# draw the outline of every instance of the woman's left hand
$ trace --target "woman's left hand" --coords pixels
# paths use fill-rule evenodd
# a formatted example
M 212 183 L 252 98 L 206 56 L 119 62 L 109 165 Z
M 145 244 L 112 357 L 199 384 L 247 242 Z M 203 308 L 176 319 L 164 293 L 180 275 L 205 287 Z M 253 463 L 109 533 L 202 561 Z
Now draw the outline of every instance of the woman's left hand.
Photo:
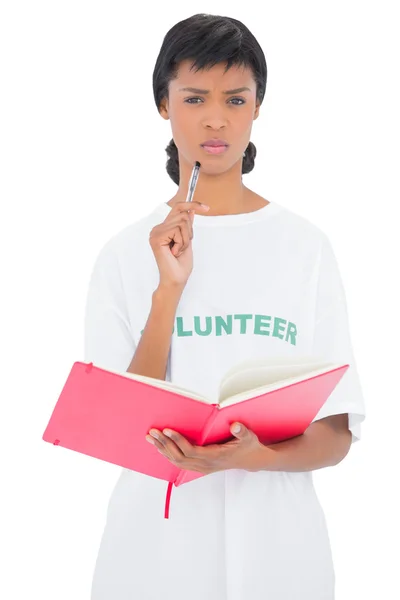
M 170 462 L 181 469 L 200 472 L 206 475 L 219 471 L 230 469 L 242 469 L 250 471 L 257 471 L 265 467 L 268 448 L 259 441 L 255 433 L 246 428 L 243 424 L 234 423 L 231 427 L 231 433 L 236 439 L 223 444 L 214 444 L 206 446 L 199 446 L 193 445 L 182 435 L 170 429 L 166 429 L 162 432 L 156 429 L 150 429 L 150 435 L 146 435 L 146 440 L 154 444 L 161 454 L 167 458 Z M 236 425 L 240 425 L 240 431 L 235 431 Z

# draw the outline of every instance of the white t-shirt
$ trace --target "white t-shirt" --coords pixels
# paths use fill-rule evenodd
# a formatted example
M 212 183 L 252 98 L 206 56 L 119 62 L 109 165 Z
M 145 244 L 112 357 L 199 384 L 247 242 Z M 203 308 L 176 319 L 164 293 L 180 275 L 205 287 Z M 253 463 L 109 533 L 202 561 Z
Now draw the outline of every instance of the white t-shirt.
M 153 600 L 163 598 L 186 600 L 333 600 L 335 576 L 325 517 L 313 485 L 312 472 L 287 472 L 230 470 L 211 474 L 173 489 L 169 519 L 163 518 L 167 482 L 123 469 L 109 501 L 106 523 L 93 576 L 92 600 Z M 166 379 L 215 399 L 222 375 L 235 364 L 252 358 L 314 356 L 326 361 L 350 363 L 348 370 L 314 420 L 335 414 L 348 413 L 353 442 L 360 438 L 360 424 L 365 416 L 365 406 L 351 346 L 344 288 L 328 236 L 306 219 L 272 201 L 255 212 L 217 216 L 195 215 L 193 245 L 194 267 L 177 308 Z M 147 216 L 123 229 L 106 243 L 97 257 L 90 281 L 85 314 L 85 341 L 84 360 L 100 367 L 127 371 L 151 309 L 152 295 L 159 282 L 158 267 L 149 243 L 149 230 L 166 219 L 171 207 L 162 202 Z

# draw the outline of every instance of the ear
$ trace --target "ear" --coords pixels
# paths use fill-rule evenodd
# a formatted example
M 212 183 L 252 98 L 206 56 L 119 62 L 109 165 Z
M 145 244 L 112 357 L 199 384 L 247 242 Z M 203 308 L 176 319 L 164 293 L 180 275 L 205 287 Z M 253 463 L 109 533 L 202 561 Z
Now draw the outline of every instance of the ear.
M 257 103 L 254 114 L 254 119 L 252 120 L 256 120 L 257 119 L 259 115 L 260 105 L 261 104 Z
M 168 100 L 167 98 L 163 98 L 160 104 L 159 111 L 160 115 L 166 120 L 169 120 L 168 104 Z

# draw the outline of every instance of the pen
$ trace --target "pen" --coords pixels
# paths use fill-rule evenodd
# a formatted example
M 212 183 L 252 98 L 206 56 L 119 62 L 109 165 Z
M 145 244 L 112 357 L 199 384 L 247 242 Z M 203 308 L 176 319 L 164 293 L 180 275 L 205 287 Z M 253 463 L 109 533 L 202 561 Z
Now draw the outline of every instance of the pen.
M 199 161 L 196 161 L 192 171 L 191 177 L 189 183 L 188 191 L 187 195 L 186 202 L 191 202 L 193 197 L 197 182 L 200 168 L 201 165 Z

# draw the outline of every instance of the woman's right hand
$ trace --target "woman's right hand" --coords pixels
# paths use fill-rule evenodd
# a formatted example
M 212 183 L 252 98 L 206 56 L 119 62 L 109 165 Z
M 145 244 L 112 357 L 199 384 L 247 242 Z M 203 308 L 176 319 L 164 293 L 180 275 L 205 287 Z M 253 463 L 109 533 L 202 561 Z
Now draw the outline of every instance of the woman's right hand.
M 160 273 L 160 286 L 185 287 L 193 268 L 192 240 L 193 236 L 193 222 L 195 213 L 205 214 L 210 208 L 198 202 L 180 202 L 174 205 L 165 220 L 153 228 L 150 233 L 149 241 L 155 257 Z

